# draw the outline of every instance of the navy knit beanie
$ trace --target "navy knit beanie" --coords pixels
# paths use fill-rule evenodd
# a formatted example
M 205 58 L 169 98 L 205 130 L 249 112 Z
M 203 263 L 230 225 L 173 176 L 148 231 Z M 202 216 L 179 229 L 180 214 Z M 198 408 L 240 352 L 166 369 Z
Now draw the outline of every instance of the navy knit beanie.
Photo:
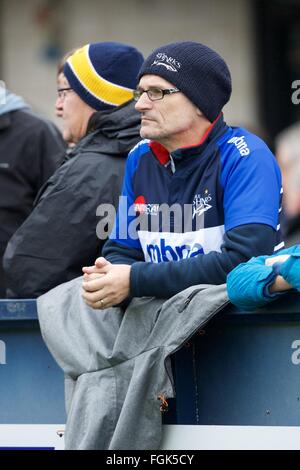
M 153 51 L 150 55 L 144 62 L 139 73 L 139 79 L 146 74 L 154 74 L 162 77 L 174 85 L 188 97 L 205 115 L 212 122 L 214 121 L 224 106 L 229 100 L 231 93 L 231 77 L 230 72 L 224 60 L 213 50 L 202 44 L 194 42 L 178 42 L 162 46 Z
M 135 48 L 131 46 L 115 42 L 100 42 L 87 45 L 75 51 L 68 59 L 64 66 L 64 73 L 71 87 L 80 97 L 86 103 L 96 110 L 109 110 L 121 105 L 133 98 L 133 91 L 136 87 L 137 83 L 137 76 L 144 59 L 141 53 Z

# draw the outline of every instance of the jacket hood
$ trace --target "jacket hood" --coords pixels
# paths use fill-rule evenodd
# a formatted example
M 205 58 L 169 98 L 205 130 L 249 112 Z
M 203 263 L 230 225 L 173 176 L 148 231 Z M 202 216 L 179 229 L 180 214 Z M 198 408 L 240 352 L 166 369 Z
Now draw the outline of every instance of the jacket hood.
M 4 103 L 0 103 L 0 115 L 3 115 L 9 112 L 10 112 L 22 109 L 28 109 L 30 108 L 28 104 L 24 101 L 22 97 L 16 95 L 8 90 L 4 90 L 5 92 L 5 101 Z
M 133 100 L 114 110 L 109 112 L 100 111 L 93 114 L 89 122 L 88 127 L 87 135 L 81 139 L 73 150 L 69 152 L 69 159 L 79 153 L 84 149 L 84 152 L 94 152 L 119 157 L 123 155 L 126 157 L 128 153 L 140 139 L 140 114 L 135 110 Z

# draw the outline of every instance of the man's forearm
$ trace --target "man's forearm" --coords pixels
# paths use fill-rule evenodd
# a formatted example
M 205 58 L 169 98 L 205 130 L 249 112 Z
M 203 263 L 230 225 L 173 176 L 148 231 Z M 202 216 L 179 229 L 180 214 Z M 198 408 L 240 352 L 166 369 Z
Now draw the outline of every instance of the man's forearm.
M 151 296 L 159 298 L 169 298 L 174 295 L 190 286 L 200 284 L 213 284 L 218 285 L 226 282 L 226 274 L 237 264 L 241 261 L 236 258 L 235 264 L 226 254 L 213 252 L 206 255 L 199 255 L 193 258 L 185 259 L 179 261 L 160 263 L 136 263 L 132 265 L 130 280 L 130 293 L 132 297 Z
M 257 224 L 238 227 L 225 234 L 221 252 L 211 252 L 207 254 L 203 254 L 178 261 L 161 263 L 136 263 L 132 265 L 130 281 L 130 292 L 132 297 L 149 296 L 154 296 L 160 298 L 168 298 L 174 295 L 188 287 L 199 284 L 221 284 L 226 282 L 227 274 L 237 265 L 248 260 L 251 256 L 255 256 L 268 253 L 272 253 L 275 239 L 276 233 L 271 227 Z
M 108 239 L 105 244 L 102 251 L 102 256 L 112 264 L 126 264 L 131 265 L 138 261 L 144 261 L 144 258 L 142 250 L 133 249 L 114 242 Z

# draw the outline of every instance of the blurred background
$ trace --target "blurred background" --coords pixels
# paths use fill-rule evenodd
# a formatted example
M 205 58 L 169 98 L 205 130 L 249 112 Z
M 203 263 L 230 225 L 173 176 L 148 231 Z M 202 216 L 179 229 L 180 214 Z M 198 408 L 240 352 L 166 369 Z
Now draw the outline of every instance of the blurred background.
M 265 138 L 271 145 L 278 132 L 297 120 L 300 113 L 300 107 L 292 103 L 292 82 L 300 78 L 300 0 L 109 0 L 0 0 L 0 77 L 12 91 L 23 96 L 39 113 L 55 121 L 54 104 L 56 93 L 56 64 L 64 53 L 73 48 L 89 42 L 113 40 L 134 44 L 147 55 L 152 49 L 162 44 L 178 40 L 193 40 L 205 43 L 218 51 L 226 60 L 231 70 L 233 79 L 233 94 L 231 102 L 226 106 L 225 117 L 228 123 L 243 125 Z

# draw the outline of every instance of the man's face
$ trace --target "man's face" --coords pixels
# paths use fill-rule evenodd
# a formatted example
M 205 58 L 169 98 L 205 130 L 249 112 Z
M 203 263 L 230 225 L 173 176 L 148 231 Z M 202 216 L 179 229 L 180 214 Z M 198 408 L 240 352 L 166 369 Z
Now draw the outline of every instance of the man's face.
M 57 89 L 58 95 L 55 104 L 55 113 L 57 117 L 61 118 L 62 116 L 62 100 L 61 93 L 58 91 L 67 87 L 66 82 L 66 80 L 64 75 L 62 72 L 58 74 L 57 79 Z
M 147 93 L 143 93 L 137 102 L 135 107 L 141 114 L 141 128 L 140 133 L 141 137 L 157 141 L 163 144 L 170 151 L 190 144 L 191 138 L 195 133 L 199 136 L 199 128 L 200 120 L 203 115 L 195 105 L 181 92 L 166 95 L 160 100 L 152 101 L 148 98 Z M 174 88 L 174 85 L 166 80 L 156 75 L 152 75 L 148 74 L 141 77 L 138 87 L 138 89 L 147 91 L 151 88 L 169 89 Z
M 88 122 L 92 114 L 95 113 L 95 109 L 92 108 L 87 104 L 79 97 L 74 90 L 70 89 L 65 91 L 61 99 L 63 126 L 63 135 L 64 139 L 68 141 L 76 144 L 80 139 L 86 135 L 86 133 Z M 66 78 L 65 77 L 65 88 L 71 88 Z

